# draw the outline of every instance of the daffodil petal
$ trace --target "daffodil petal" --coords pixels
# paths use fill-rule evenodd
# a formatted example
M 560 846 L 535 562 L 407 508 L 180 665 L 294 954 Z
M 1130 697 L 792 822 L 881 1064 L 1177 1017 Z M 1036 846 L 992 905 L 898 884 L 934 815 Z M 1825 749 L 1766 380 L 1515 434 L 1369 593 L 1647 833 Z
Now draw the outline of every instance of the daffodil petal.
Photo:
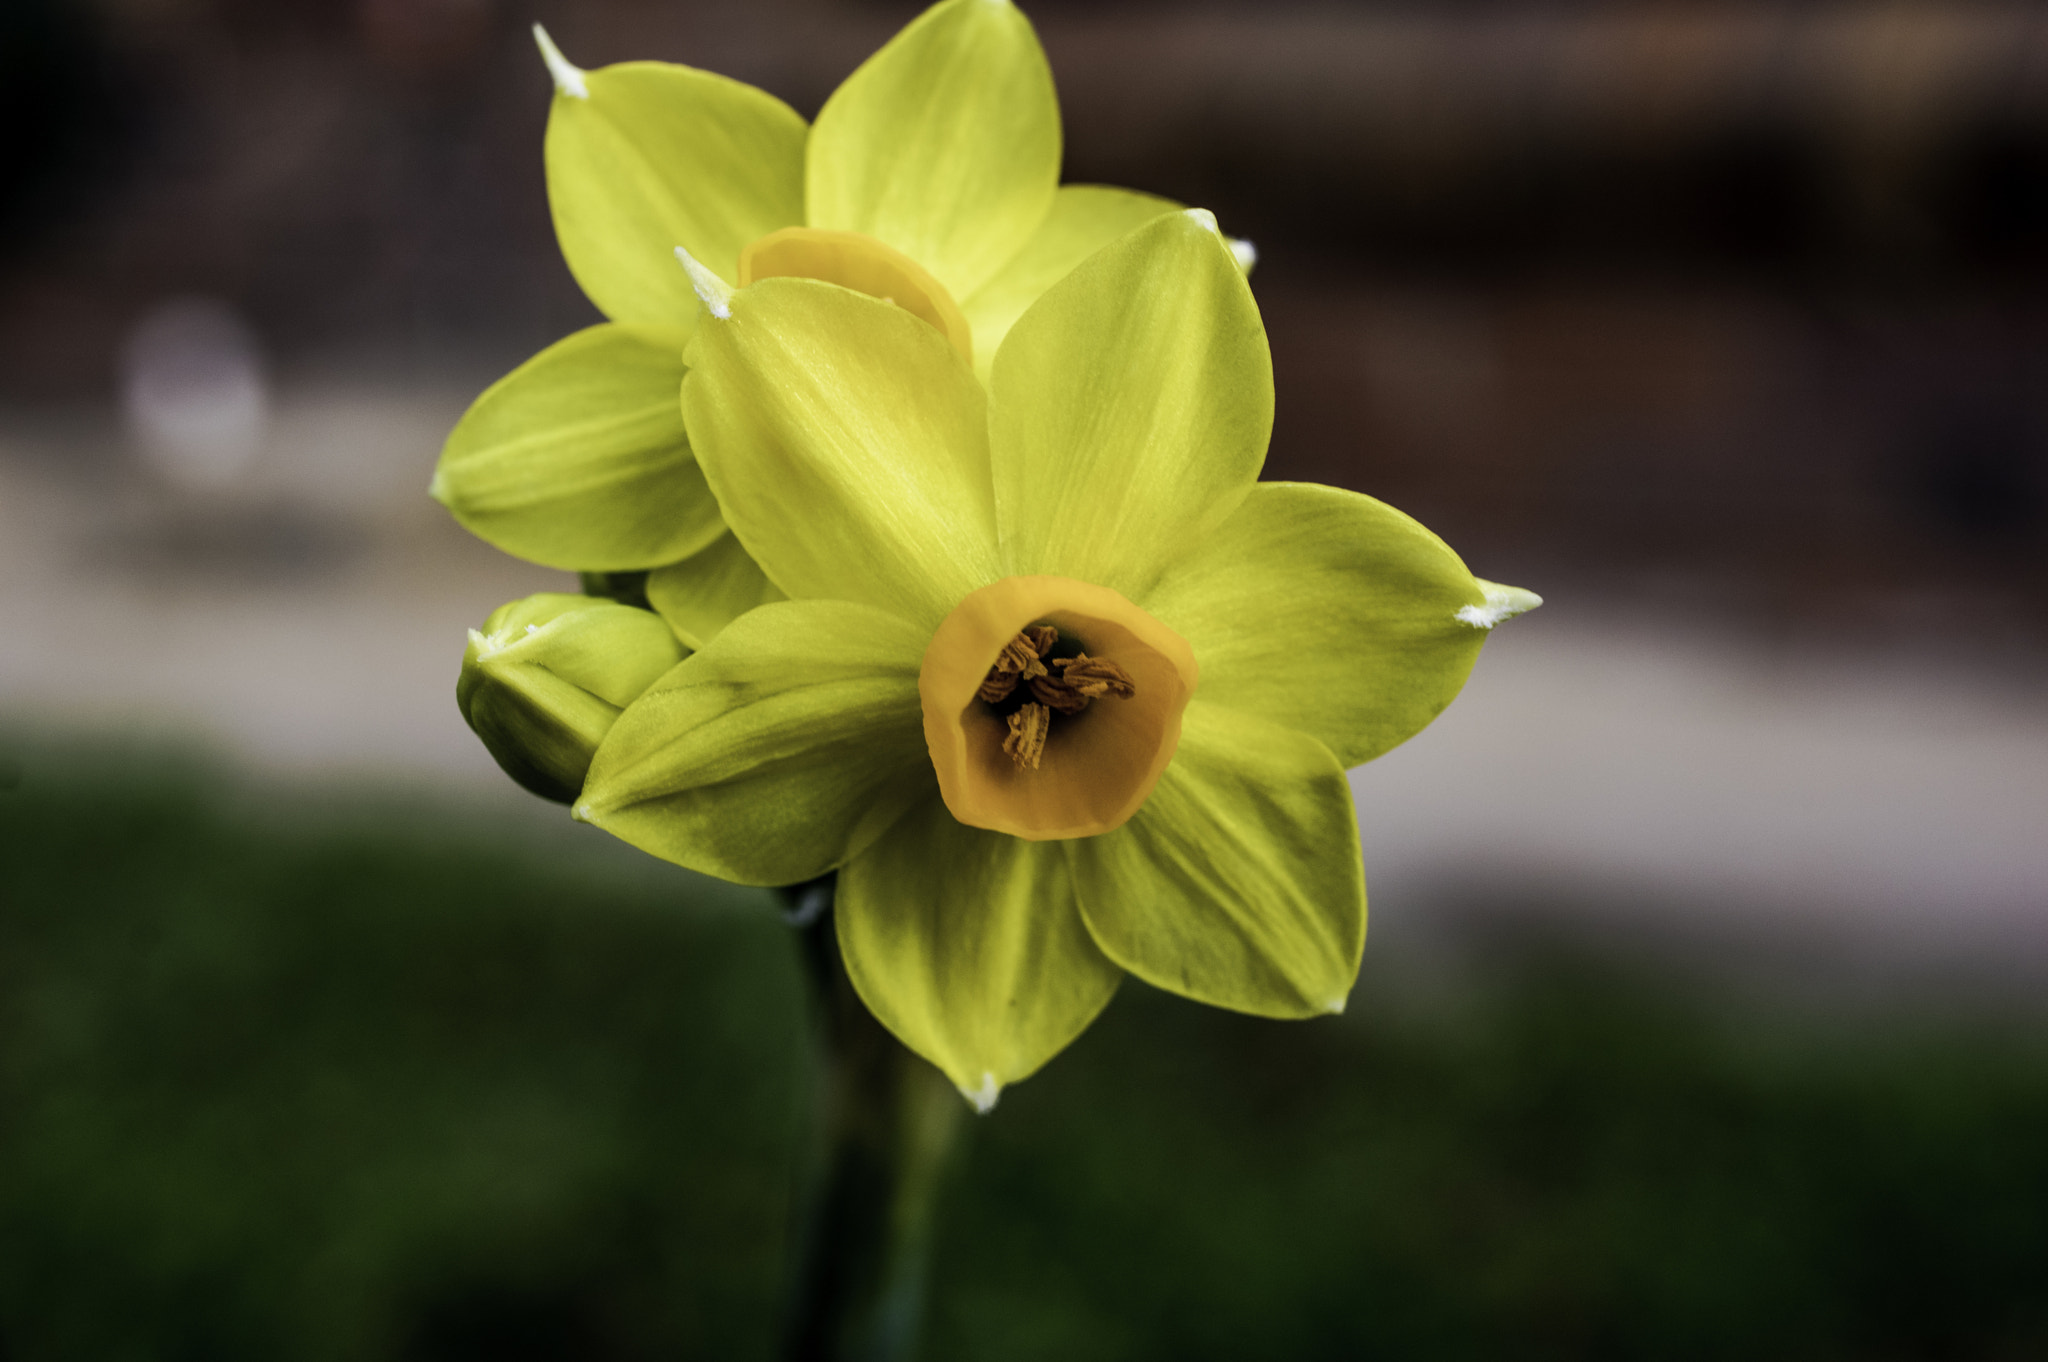
M 967 593 L 998 577 L 983 390 L 957 351 L 933 327 L 886 302 L 818 281 L 772 277 L 730 296 L 724 319 L 708 315 L 694 340 L 682 400 L 687 425 L 728 524 L 771 580 L 791 597 L 855 600 L 883 608 L 931 630 Z
M 946 0 L 926 11 L 851 75 L 829 99 L 817 118 L 806 152 L 808 226 L 866 233 L 909 255 L 938 277 L 957 299 L 971 293 L 1024 245 L 1046 214 L 1055 193 L 1061 154 L 1060 114 L 1049 68 L 1029 21 L 1007 0 Z
M 978 374 L 988 378 L 995 353 L 1017 319 L 1034 301 L 1095 251 L 1149 221 L 1181 207 L 1169 200 L 1125 189 L 1091 185 L 1060 186 L 1049 213 L 1023 248 L 977 291 L 959 304 L 971 327 Z
M 538 354 L 481 394 L 447 440 L 429 491 L 471 532 L 508 553 L 550 567 L 576 571 L 624 571 L 651 568 L 694 553 L 723 532 L 719 509 L 692 454 L 680 412 L 682 334 L 673 329 L 599 325 L 573 334 Z
M 576 87 L 557 88 L 544 143 L 550 205 L 561 249 L 575 278 L 598 308 L 615 321 L 690 325 L 700 311 L 698 301 L 673 252 L 678 245 L 727 281 L 736 279 L 739 251 L 758 236 L 803 221 L 804 120 L 779 100 L 751 86 L 687 66 L 634 61 L 582 73 Z
M 1254 483 L 1264 457 L 1274 409 L 1270 360 L 1262 324 L 1244 278 L 1207 213 L 1166 214 L 1095 253 L 1049 290 L 1019 318 L 994 360 L 991 390 L 991 457 L 1000 530 L 1012 573 L 1067 576 L 1104 585 L 1139 603 L 1163 570 L 1226 520 Z
M 735 618 L 760 605 L 787 599 L 761 571 L 734 536 L 727 532 L 692 557 L 651 572 L 646 582 L 648 602 L 667 622 L 678 639 L 691 649 L 702 649 Z
M 1084 918 L 1097 943 L 1117 965 L 1161 988 L 1213 1005 L 1274 1017 L 1297 1017 L 1341 1010 L 1357 972 L 1365 931 L 1364 887 L 1355 817 L 1342 766 L 1310 736 L 1198 699 L 1187 707 L 1178 753 L 1144 807 L 1121 830 L 1065 843 Z
M 912 803 L 937 792 L 922 736 L 916 674 L 924 635 L 886 612 L 846 602 L 801 601 L 766 605 L 734 621 L 707 646 L 668 672 L 620 715 L 593 758 L 575 815 L 654 855 L 705 873 L 749 884 L 790 884 L 820 875 L 873 841 Z
M 1002 1087 L 1028 1076 L 1078 1036 L 1110 1001 L 1122 975 L 1091 939 L 1077 911 L 1071 874 L 1058 843 L 1034 843 L 959 824 L 936 796 L 902 817 L 890 831 L 840 871 L 835 909 L 839 941 L 851 980 L 871 1011 L 908 1046 L 937 1066 L 984 1111 Z
M 1232 517 L 1178 564 L 1146 598 L 1145 608 L 1189 640 L 1202 671 L 1201 699 L 1265 717 L 1318 739 L 1347 767 L 1370 760 L 1422 730 L 1460 691 L 1487 635 L 1460 614 L 1486 602 L 1484 590 L 1445 543 L 1408 516 L 1368 496 L 1315 484 L 1258 484 Z

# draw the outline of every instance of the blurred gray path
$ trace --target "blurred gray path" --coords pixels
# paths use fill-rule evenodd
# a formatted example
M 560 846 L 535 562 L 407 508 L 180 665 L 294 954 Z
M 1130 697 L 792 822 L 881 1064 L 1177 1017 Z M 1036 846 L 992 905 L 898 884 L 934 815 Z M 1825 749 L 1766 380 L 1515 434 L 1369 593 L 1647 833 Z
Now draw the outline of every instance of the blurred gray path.
M 497 774 L 454 710 L 453 687 L 465 635 L 498 602 L 537 590 L 571 588 L 571 577 L 508 559 L 457 529 L 424 490 L 442 439 L 468 396 L 452 389 L 397 395 L 378 389 L 339 387 L 284 395 L 263 458 L 247 480 L 224 492 L 201 494 L 168 488 L 127 457 L 122 432 L 110 413 L 65 413 L 0 425 L 0 711 L 71 729 L 129 729 L 202 738 L 261 770 L 295 774 L 403 775 L 456 784 L 486 782 Z
M 1501 626 L 1457 704 L 1411 743 L 1353 774 L 1377 926 L 1410 925 L 1418 914 L 1549 903 L 1601 925 L 1651 932 L 1679 924 L 1644 919 L 1680 917 L 1740 942 L 1797 942 L 1812 955 L 1852 955 L 1898 967 L 2035 972 L 2048 966 L 2048 722 L 2039 687 L 1912 655 L 1758 646 L 1678 622 L 1644 622 L 1554 597 L 1544 610 Z
M 1462 699 L 1419 739 L 1354 775 L 1378 936 L 1428 930 L 1431 915 L 1565 899 L 1619 927 L 1680 918 L 1754 933 L 1806 934 L 1838 948 L 2033 969 L 2048 957 L 2048 724 L 2039 687 L 1923 657 L 1757 645 L 1633 608 L 1578 603 L 1552 589 L 1549 607 L 1500 628 Z M 0 424 L 0 717 L 37 727 L 195 735 L 268 774 L 399 777 L 500 798 L 509 788 L 458 718 L 451 695 L 465 630 L 501 601 L 569 579 L 507 559 L 457 531 L 423 493 L 433 457 L 466 392 L 335 387 L 285 392 L 260 465 L 232 494 L 169 494 L 134 465 L 106 413 L 9 413 Z

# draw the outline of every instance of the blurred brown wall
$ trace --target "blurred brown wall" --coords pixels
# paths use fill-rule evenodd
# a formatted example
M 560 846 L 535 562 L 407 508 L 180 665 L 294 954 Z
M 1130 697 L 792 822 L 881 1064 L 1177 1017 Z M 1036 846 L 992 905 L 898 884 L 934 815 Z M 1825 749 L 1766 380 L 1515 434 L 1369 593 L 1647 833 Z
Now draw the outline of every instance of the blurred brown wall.
M 1263 251 L 1256 283 L 1273 335 L 1282 408 L 1271 469 L 1381 493 L 1488 557 L 1493 576 L 1584 573 L 1603 582 L 1670 583 L 1790 620 L 1920 612 L 1948 627 L 2010 629 L 2010 596 L 2048 585 L 2048 326 L 2048 21 L 2027 5 L 1716 5 L 1525 9 L 1068 3 L 1034 7 L 1066 104 L 1069 178 L 1129 183 L 1208 205 Z M 643 56 L 688 61 L 762 84 L 811 113 L 836 81 L 917 8 L 907 4 L 455 0 L 18 0 L 1 22 L 11 163 L 0 276 L 0 397 L 18 403 L 104 395 L 120 339 L 139 312 L 167 295 L 200 291 L 243 308 L 285 367 L 349 364 L 392 373 L 489 373 L 595 317 L 554 254 L 538 157 L 548 89 L 525 29 L 538 16 L 582 65 Z

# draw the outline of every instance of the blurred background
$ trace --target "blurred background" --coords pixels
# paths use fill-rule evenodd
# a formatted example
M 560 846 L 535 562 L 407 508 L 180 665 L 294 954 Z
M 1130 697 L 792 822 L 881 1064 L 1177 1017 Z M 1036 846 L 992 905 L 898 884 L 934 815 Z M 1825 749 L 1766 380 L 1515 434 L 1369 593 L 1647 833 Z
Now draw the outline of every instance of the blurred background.
M 1408 746 L 1354 774 L 1374 917 L 1361 988 L 1346 1019 L 1287 1027 L 1205 1012 L 1129 985 L 1099 1027 L 975 1126 L 941 1232 L 932 1357 L 2048 1357 L 2048 710 L 2048 14 L 2026 3 L 1267 3 L 1046 0 L 1030 7 L 1061 85 L 1069 180 L 1127 184 L 1205 206 L 1256 246 L 1280 404 L 1268 475 L 1351 486 L 1415 513 L 1485 577 L 1538 589 L 1549 604 L 1498 631 L 1460 703 Z M 441 438 L 486 382 L 595 319 L 554 250 L 539 156 L 550 88 L 526 30 L 542 19 L 575 63 L 675 59 L 763 85 L 806 114 L 920 6 L 844 0 L 7 0 L 0 32 L 0 1359 L 767 1356 L 809 1084 L 801 984 L 769 902 L 640 859 L 511 788 L 460 721 L 451 694 L 464 632 L 503 600 L 569 583 L 471 540 L 424 493 Z

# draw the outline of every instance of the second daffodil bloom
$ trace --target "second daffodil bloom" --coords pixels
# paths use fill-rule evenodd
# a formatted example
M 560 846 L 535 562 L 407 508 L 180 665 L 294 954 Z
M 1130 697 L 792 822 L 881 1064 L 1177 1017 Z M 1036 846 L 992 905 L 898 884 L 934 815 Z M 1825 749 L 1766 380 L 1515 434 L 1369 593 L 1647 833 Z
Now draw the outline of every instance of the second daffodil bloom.
M 810 124 L 780 100 L 752 86 L 688 66 L 643 60 L 581 71 L 536 29 L 556 87 L 545 142 L 548 194 L 560 248 L 580 286 L 608 320 L 553 345 L 485 392 L 449 439 L 432 490 L 467 528 L 503 550 L 546 566 L 586 572 L 647 571 L 713 551 L 696 575 L 722 573 L 735 609 L 773 595 L 731 543 L 675 410 L 685 349 L 701 309 L 677 249 L 727 286 L 790 275 L 822 279 L 887 299 L 934 326 L 983 376 L 1004 334 L 1036 297 L 1096 249 L 1176 205 L 1129 189 L 1058 185 L 1063 136 L 1051 73 L 1030 23 L 1009 0 L 944 0 L 921 15 L 850 76 Z M 701 596 L 684 641 L 696 647 L 731 614 L 710 611 Z
M 1374 499 L 1328 487 L 1257 483 L 1273 416 L 1270 355 L 1248 287 L 1208 214 L 1170 212 L 1103 249 L 1043 295 L 1006 336 L 986 389 L 945 334 L 906 310 L 825 282 L 773 277 L 733 292 L 709 278 L 682 403 L 691 438 L 737 540 L 789 599 L 746 612 L 624 710 L 596 752 L 576 815 L 654 854 L 733 881 L 784 885 L 837 869 L 836 930 L 850 979 L 876 1017 L 983 1107 L 1078 1036 L 1128 973 L 1201 1002 L 1282 1018 L 1340 1011 L 1356 976 L 1365 930 L 1364 882 L 1346 772 L 1419 731 L 1456 695 L 1492 625 L 1536 598 L 1476 580 L 1435 535 Z

